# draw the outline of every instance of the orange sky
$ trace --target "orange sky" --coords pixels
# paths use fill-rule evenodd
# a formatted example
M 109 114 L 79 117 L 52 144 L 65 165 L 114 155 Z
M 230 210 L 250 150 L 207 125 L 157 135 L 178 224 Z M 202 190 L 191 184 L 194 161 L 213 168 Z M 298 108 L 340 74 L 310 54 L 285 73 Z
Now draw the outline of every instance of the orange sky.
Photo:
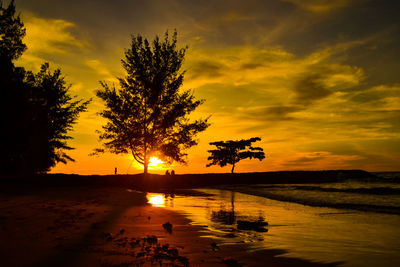
M 236 172 L 331 169 L 400 170 L 400 51 L 400 25 L 397 13 L 399 3 L 395 1 L 361 0 L 320 1 L 308 0 L 230 1 L 221 6 L 219 1 L 123 1 L 86 1 L 17 0 L 16 5 L 26 26 L 27 34 L 24 40 L 29 48 L 16 64 L 37 71 L 44 61 L 50 62 L 50 67 L 61 67 L 73 94 L 85 99 L 93 98 L 88 111 L 81 116 L 71 135 L 75 138 L 68 143 L 76 149 L 68 153 L 77 161 L 58 165 L 50 172 L 86 174 L 111 174 L 116 166 L 120 174 L 141 172 L 130 155 L 121 156 L 109 154 L 88 156 L 99 145 L 96 132 L 104 122 L 97 114 L 104 106 L 95 94 L 101 80 L 117 84 L 116 77 L 124 75 L 120 62 L 130 41 L 130 35 L 139 33 L 150 39 L 169 30 L 177 29 L 179 46 L 189 45 L 184 67 L 186 73 L 183 88 L 194 89 L 195 97 L 207 100 L 194 114 L 192 118 L 211 116 L 209 129 L 199 135 L 199 145 L 189 150 L 188 166 L 170 166 L 178 173 L 230 172 L 230 167 L 221 168 L 217 166 L 206 168 L 209 145 L 211 141 L 248 138 L 258 136 L 263 140 L 256 145 L 263 147 L 267 156 L 264 162 L 245 160 L 236 165 Z M 165 168 L 149 168 L 152 173 L 165 173 Z

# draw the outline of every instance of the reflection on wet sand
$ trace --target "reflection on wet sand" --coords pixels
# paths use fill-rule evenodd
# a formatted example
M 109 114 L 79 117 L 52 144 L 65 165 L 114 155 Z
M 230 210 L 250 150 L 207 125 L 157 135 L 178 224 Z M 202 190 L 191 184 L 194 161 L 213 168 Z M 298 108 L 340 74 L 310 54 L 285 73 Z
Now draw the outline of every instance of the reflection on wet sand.
M 242 209 L 238 212 L 235 211 L 235 197 L 236 193 L 233 191 L 221 191 L 218 193 L 223 194 L 223 199 L 216 199 L 208 197 L 183 196 L 171 194 L 151 193 L 147 193 L 148 203 L 155 207 L 164 207 L 177 209 L 184 212 L 192 221 L 192 224 L 204 226 L 205 232 L 209 237 L 220 239 L 220 242 L 229 243 L 248 243 L 257 242 L 264 239 L 261 233 L 265 234 L 269 230 L 263 226 L 269 225 L 265 221 L 262 208 L 260 208 L 255 212 L 252 210 Z M 229 201 L 224 201 L 228 199 L 229 197 Z
M 174 207 L 174 203 L 173 200 L 175 196 L 174 194 L 170 194 L 152 193 L 147 193 L 146 195 L 147 201 L 148 199 L 147 203 L 148 203 L 155 207 L 169 207 L 173 208 Z
M 394 260 L 400 264 L 398 244 L 400 237 L 400 232 L 397 227 L 400 222 L 400 216 L 385 214 L 373 214 L 374 221 L 369 213 L 347 210 L 344 214 L 341 210 L 319 207 L 311 207 L 293 203 L 273 200 L 226 190 L 208 189 L 200 189 L 201 192 L 210 195 L 184 196 L 180 195 L 148 194 L 148 199 L 152 196 L 157 195 L 159 199 L 163 199 L 163 205 L 167 208 L 172 208 L 183 213 L 191 220 L 193 225 L 201 226 L 205 236 L 217 239 L 219 244 L 245 243 L 250 251 L 265 249 L 282 249 L 288 252 L 284 255 L 327 263 L 345 261 L 344 266 L 375 266 L 379 263 L 384 263 L 391 267 Z M 269 225 L 261 229 L 253 226 L 262 225 L 267 221 Z M 238 227 L 238 221 L 244 221 L 245 227 Z M 148 202 L 154 206 L 160 205 Z

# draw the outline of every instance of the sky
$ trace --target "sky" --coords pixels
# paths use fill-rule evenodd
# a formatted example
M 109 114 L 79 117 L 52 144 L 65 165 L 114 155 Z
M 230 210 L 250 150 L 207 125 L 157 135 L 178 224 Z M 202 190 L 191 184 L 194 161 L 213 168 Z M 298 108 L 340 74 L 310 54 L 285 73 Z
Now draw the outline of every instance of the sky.
M 198 136 L 199 144 L 188 151 L 188 165 L 175 165 L 167 167 L 180 173 L 230 172 L 230 167 L 206 167 L 210 141 L 236 140 L 258 136 L 263 140 L 254 144 L 264 149 L 267 157 L 263 160 L 242 160 L 234 170 L 238 172 L 253 172 L 287 170 L 358 169 L 372 171 L 400 171 L 400 28 L 400 1 L 380 0 L 250 0 L 243 1 L 217 0 L 147 0 L 15 0 L 16 5 L 26 28 L 25 42 L 29 48 L 15 64 L 37 72 L 43 62 L 49 62 L 52 69 L 61 68 L 72 94 L 84 99 L 93 98 L 87 112 L 81 115 L 71 134 L 74 139 L 68 143 L 76 149 L 68 153 L 77 161 L 66 164 L 59 163 L 50 171 L 56 173 L 97 174 L 112 174 L 116 166 L 120 174 L 141 172 L 139 165 L 134 163 L 130 155 L 115 155 L 107 153 L 99 156 L 88 156 L 94 149 L 100 147 L 97 132 L 105 122 L 97 113 L 104 108 L 102 101 L 96 97 L 95 91 L 100 89 L 99 80 L 118 85 L 117 77 L 125 76 L 121 61 L 133 35 L 140 34 L 150 40 L 177 29 L 179 47 L 189 46 L 183 67 L 186 72 L 182 89 L 192 89 L 197 99 L 205 99 L 205 103 L 191 114 L 191 118 L 210 117 L 211 126 Z M 166 166 L 157 166 L 149 169 L 154 173 L 164 173 Z

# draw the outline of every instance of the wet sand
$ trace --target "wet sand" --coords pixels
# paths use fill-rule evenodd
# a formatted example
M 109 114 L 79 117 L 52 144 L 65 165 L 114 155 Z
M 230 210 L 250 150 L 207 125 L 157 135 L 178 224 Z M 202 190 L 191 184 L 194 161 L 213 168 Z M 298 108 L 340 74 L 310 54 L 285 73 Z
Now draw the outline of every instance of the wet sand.
M 52 187 L 18 186 L 14 184 L 0 184 L 0 266 L 7 266 L 202 266 L 327 266 L 299 259 L 275 257 L 286 252 L 278 250 L 265 250 L 254 252 L 247 251 L 246 244 L 238 244 L 218 246 L 213 239 L 202 237 L 201 227 L 190 225 L 190 221 L 177 212 L 147 204 L 145 193 L 129 192 L 126 188 L 89 186 L 85 187 Z M 170 233 L 162 226 L 169 221 L 172 225 L 172 232 Z

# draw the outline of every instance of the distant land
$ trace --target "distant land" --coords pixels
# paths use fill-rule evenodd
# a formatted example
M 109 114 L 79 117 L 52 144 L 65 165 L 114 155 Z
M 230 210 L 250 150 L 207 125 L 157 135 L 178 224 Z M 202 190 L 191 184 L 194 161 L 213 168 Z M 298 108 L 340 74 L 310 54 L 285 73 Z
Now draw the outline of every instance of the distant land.
M 126 175 L 86 175 L 64 174 L 44 174 L 32 176 L 10 177 L 1 177 L 1 183 L 13 183 L 30 185 L 45 186 L 117 186 L 135 188 L 143 190 L 152 190 L 182 188 L 191 188 L 222 185 L 249 184 L 289 184 L 312 183 L 317 183 L 340 182 L 348 179 L 359 180 L 377 181 L 382 179 L 380 175 L 361 170 L 323 170 L 319 171 L 287 171 L 223 174 L 220 173 L 216 174 L 187 174 L 169 175 L 149 174 L 146 176 L 142 174 Z M 395 177 L 394 173 L 385 173 L 389 177 Z

